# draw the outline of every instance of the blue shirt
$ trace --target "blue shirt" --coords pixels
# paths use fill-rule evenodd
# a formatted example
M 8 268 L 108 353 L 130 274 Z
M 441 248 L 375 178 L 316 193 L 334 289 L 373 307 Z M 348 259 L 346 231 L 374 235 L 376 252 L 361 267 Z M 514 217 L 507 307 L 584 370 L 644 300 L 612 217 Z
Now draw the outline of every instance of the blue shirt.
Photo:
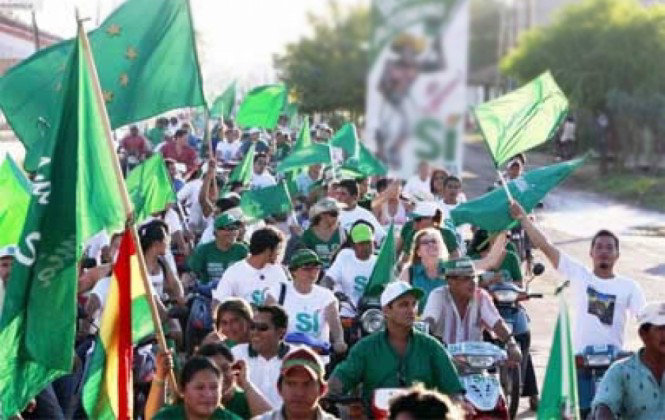
M 607 406 L 616 417 L 634 420 L 647 420 L 663 418 L 665 413 L 665 376 L 660 379 L 660 386 L 649 368 L 645 366 L 641 359 L 644 349 L 641 350 L 629 358 L 616 362 L 607 370 L 598 387 L 593 403 L 594 408 L 601 404 Z
M 439 276 L 433 279 L 428 276 L 424 266 L 421 263 L 411 266 L 409 274 L 412 286 L 422 289 L 424 293 L 423 297 L 419 301 L 419 314 L 421 314 L 424 308 L 431 291 L 438 287 L 446 285 L 448 284 L 442 274 Z M 444 260 L 439 260 L 439 267 L 443 266 Z

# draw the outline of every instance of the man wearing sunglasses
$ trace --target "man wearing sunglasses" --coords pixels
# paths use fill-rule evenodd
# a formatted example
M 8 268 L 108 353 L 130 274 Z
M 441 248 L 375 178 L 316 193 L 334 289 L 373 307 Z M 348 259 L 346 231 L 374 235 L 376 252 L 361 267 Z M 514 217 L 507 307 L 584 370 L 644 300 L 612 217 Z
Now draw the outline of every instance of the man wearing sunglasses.
M 249 252 L 246 245 L 237 241 L 239 232 L 242 222 L 230 213 L 225 213 L 218 216 L 214 222 L 214 233 L 215 241 L 199 245 L 190 256 L 188 260 L 188 266 L 196 275 L 199 281 L 205 284 L 217 282 L 222 276 L 225 270 L 232 264 L 245 258 Z
M 236 345 L 231 350 L 236 360 L 243 360 L 246 364 L 250 373 L 250 380 L 268 400 L 272 407 L 280 407 L 283 402 L 276 385 L 280 374 L 283 359 L 290 352 L 290 346 L 283 341 L 287 329 L 289 318 L 285 310 L 277 305 L 265 305 L 256 307 L 250 328 L 250 343 Z

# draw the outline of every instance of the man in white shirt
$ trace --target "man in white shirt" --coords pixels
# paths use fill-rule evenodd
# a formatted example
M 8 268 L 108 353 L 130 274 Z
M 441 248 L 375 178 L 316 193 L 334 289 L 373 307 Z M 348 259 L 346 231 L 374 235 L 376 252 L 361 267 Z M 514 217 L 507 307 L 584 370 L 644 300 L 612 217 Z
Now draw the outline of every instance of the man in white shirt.
M 374 240 L 377 244 L 381 242 L 387 233 L 383 228 L 372 212 L 362 207 L 358 206 L 359 191 L 357 181 L 350 179 L 345 179 L 340 182 L 337 190 L 338 200 L 346 204 L 347 208 L 341 211 L 339 217 L 341 227 L 348 232 L 355 222 L 359 220 L 365 220 L 373 226 L 374 230 Z
M 216 149 L 216 156 L 218 161 L 226 163 L 227 162 L 237 160 L 239 157 L 239 152 L 241 144 L 240 139 L 240 133 L 239 129 L 232 127 L 226 128 L 224 139 L 218 142 Z
M 278 261 L 281 257 L 284 240 L 284 235 L 276 228 L 269 226 L 254 232 L 250 240 L 250 254 L 246 259 L 239 261 L 227 268 L 213 293 L 212 313 L 216 313 L 217 307 L 223 300 L 229 297 L 240 297 L 255 305 L 260 305 L 276 301 L 281 291 L 282 284 L 288 281 L 285 270 Z
M 411 197 L 420 197 L 431 193 L 430 180 L 431 171 L 428 161 L 421 161 L 418 166 L 418 173 L 410 177 L 407 181 L 402 192 Z
M 516 201 L 511 206 L 511 215 L 522 224 L 533 244 L 543 252 L 553 265 L 570 283 L 573 295 L 576 316 L 574 329 L 573 344 L 576 352 L 582 352 L 586 346 L 611 344 L 623 350 L 626 321 L 628 312 L 636 317 L 645 306 L 645 299 L 642 289 L 634 280 L 615 274 L 614 267 L 620 255 L 618 237 L 608 230 L 601 230 L 592 238 L 590 252 L 593 263 L 593 271 L 587 268 L 555 247 L 551 243 L 527 216 L 524 209 Z
M 321 171 L 322 167 L 321 164 L 316 164 L 309 166 L 307 171 L 302 173 L 296 177 L 296 184 L 298 189 L 298 193 L 303 196 L 308 197 L 310 188 L 315 182 L 321 179 Z
M 237 344 L 231 350 L 236 360 L 243 360 L 247 365 L 249 372 L 250 380 L 261 392 L 266 397 L 273 407 L 280 407 L 283 402 L 277 388 L 277 384 L 281 369 L 282 361 L 292 348 L 283 341 L 288 325 L 288 315 L 282 307 L 275 305 L 266 305 L 256 307 L 250 329 L 250 343 Z
M 270 174 L 266 168 L 268 159 L 267 155 L 259 153 L 255 155 L 254 159 L 253 168 L 253 172 L 252 177 L 250 183 L 250 189 L 256 189 L 263 188 L 271 186 L 276 185 L 276 181 L 274 177 Z

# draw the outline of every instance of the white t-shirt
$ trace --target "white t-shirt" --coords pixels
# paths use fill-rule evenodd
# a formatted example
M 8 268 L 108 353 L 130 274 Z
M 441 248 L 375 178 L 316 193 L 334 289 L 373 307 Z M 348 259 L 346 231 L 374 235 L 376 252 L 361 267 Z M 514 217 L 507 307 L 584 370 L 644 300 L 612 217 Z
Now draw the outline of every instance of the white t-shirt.
M 84 245 L 85 255 L 86 257 L 95 259 L 97 261 L 97 265 L 101 263 L 101 251 L 105 246 L 109 246 L 110 242 L 110 238 L 106 231 L 107 230 L 102 230 L 88 239 Z
M 353 210 L 344 210 L 340 211 L 339 218 L 341 227 L 348 233 L 352 225 L 357 221 L 362 219 L 370 223 L 374 228 L 374 239 L 376 243 L 380 243 L 386 235 L 385 231 L 374 215 L 373 213 L 362 207 L 357 205 Z
M 269 294 L 276 298 L 279 296 L 280 288 L 280 283 L 287 283 L 288 281 L 284 270 L 280 265 L 268 264 L 261 269 L 257 269 L 251 266 L 245 259 L 234 264 L 227 268 L 213 293 L 213 298 L 220 302 L 229 297 L 240 297 L 255 305 L 260 305 L 264 303 L 266 298 Z
M 612 279 L 602 279 L 597 277 L 587 268 L 561 251 L 559 265 L 557 270 L 570 281 L 575 311 L 573 343 L 576 352 L 582 352 L 586 346 L 611 344 L 623 349 L 624 336 L 627 312 L 636 317 L 645 305 L 645 298 L 641 288 L 634 280 L 620 276 L 616 276 Z
M 250 183 L 250 189 L 256 189 L 263 188 L 271 186 L 276 185 L 276 181 L 274 177 L 265 170 L 262 174 L 253 173 Z
M 309 294 L 302 294 L 297 291 L 293 283 L 288 283 L 283 306 L 289 316 L 288 332 L 298 332 L 306 334 L 314 338 L 325 341 L 330 341 L 330 328 L 325 319 L 325 308 L 336 300 L 334 295 L 330 290 L 314 284 L 312 290 Z
M 184 202 L 189 214 L 188 219 L 188 225 L 193 231 L 200 232 L 203 228 L 205 222 L 200 204 L 198 199 L 203 183 L 202 179 L 195 179 L 184 184 L 184 186 L 177 192 L 177 198 L 180 203 Z
M 277 384 L 280 373 L 282 362 L 282 358 L 276 356 L 268 360 L 258 354 L 250 355 L 249 345 L 246 343 L 235 345 L 231 350 L 235 359 L 245 361 L 249 372 L 249 379 L 261 392 L 267 399 L 273 407 L 282 407 L 282 399 L 277 388 Z
M 241 141 L 237 140 L 230 144 L 226 139 L 217 143 L 216 151 L 216 155 L 217 159 L 223 162 L 234 160 L 239 150 L 241 145 Z
M 420 179 L 419 175 L 412 175 L 407 181 L 403 189 L 404 193 L 410 196 L 421 196 L 431 194 L 430 189 L 430 176 L 424 181 Z
M 333 290 L 342 292 L 349 297 L 355 307 L 363 295 L 376 261 L 377 257 L 373 254 L 368 260 L 362 261 L 357 258 L 353 249 L 344 249 L 340 251 L 331 267 L 326 271 L 326 275 L 332 279 L 335 285 Z M 349 306 L 342 303 L 340 311 L 341 316 L 350 317 L 355 316 L 355 312 Z

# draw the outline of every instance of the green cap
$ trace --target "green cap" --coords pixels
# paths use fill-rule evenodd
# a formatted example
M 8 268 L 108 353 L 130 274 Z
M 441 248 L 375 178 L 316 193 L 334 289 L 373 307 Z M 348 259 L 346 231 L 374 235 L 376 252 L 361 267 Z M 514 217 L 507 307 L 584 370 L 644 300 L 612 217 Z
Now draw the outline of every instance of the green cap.
M 368 225 L 364 223 L 360 223 L 355 226 L 351 229 L 350 236 L 352 240 L 355 244 L 363 242 L 372 241 L 373 239 L 373 235 L 371 229 Z
M 224 228 L 235 224 L 235 225 L 240 224 L 240 220 L 231 214 L 227 212 L 220 214 L 215 220 L 214 225 L 215 230 L 216 229 Z
M 444 272 L 445 276 L 475 277 L 478 274 L 475 269 L 472 259 L 468 257 L 462 257 L 460 258 L 451 260 L 445 263 L 444 268 Z
M 323 265 L 318 255 L 310 249 L 305 248 L 297 251 L 293 254 L 290 260 L 289 267 L 291 270 L 296 269 L 306 265 L 316 264 L 319 265 Z

